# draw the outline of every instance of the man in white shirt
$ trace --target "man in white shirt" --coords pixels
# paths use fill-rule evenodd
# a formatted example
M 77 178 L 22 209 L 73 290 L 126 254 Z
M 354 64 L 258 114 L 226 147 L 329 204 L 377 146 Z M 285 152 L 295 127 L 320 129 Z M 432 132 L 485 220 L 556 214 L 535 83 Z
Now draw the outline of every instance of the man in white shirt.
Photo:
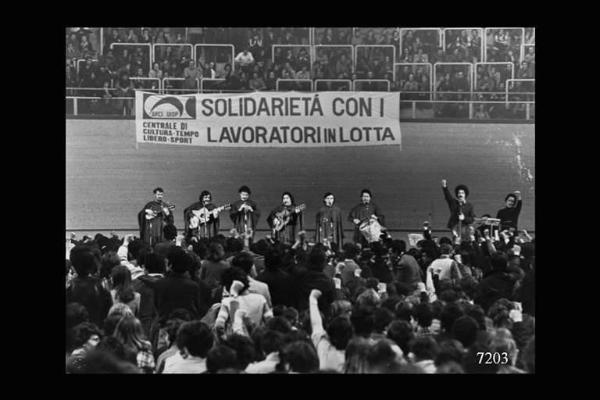
M 204 323 L 200 321 L 190 321 L 182 324 L 177 333 L 177 345 L 179 352 L 172 356 L 166 359 L 163 373 L 202 373 L 206 371 L 206 357 L 213 344 L 213 335 L 208 326 Z
M 250 72 L 250 68 L 254 63 L 255 61 L 253 55 L 249 52 L 248 48 L 246 48 L 236 56 L 234 60 L 235 64 L 239 66 L 244 72 L 248 73 Z
M 446 279 L 450 280 L 453 279 L 461 279 L 461 274 L 457 264 L 451 257 L 452 251 L 452 246 L 448 244 L 443 244 L 440 246 L 441 254 L 439 258 L 433 261 L 427 269 L 426 284 L 427 290 L 431 292 L 435 292 L 435 288 L 433 280 L 434 276 L 437 276 L 440 281 Z
M 318 307 L 318 299 L 321 295 L 320 290 L 314 289 L 310 292 L 309 301 L 309 309 L 312 331 L 311 339 L 316 349 L 319 360 L 319 370 L 334 370 L 343 374 L 345 361 L 345 349 L 353 334 L 352 324 L 346 317 L 337 317 L 330 321 L 327 332 L 324 330 L 320 313 Z

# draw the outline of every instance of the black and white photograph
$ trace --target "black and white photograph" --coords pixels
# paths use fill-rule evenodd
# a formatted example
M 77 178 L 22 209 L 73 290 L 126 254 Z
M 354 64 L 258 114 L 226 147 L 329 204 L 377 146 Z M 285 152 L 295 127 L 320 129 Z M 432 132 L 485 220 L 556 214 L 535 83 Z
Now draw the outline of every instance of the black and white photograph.
M 184 27 L 65 27 L 66 80 L 65 85 L 65 374 L 535 374 L 535 187 L 535 26 L 458 26 L 449 21 L 447 26 L 328 27 L 324 26 Z

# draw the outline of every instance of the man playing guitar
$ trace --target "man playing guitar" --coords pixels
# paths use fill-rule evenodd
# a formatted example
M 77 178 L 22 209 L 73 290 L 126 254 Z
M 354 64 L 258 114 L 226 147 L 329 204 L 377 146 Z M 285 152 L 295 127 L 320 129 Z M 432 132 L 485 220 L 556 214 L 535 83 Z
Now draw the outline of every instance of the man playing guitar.
M 295 205 L 293 197 L 290 192 L 284 192 L 282 195 L 282 204 L 272 210 L 267 219 L 267 221 L 272 231 L 273 238 L 280 241 L 285 244 L 294 244 L 297 232 L 301 231 L 303 228 L 303 217 L 302 210 L 306 208 L 304 204 L 297 206 Z
M 208 190 L 203 190 L 199 197 L 199 201 L 192 204 L 184 210 L 185 235 L 189 238 L 194 236 L 198 239 L 203 238 L 212 238 L 218 234 L 220 226 L 219 213 L 231 206 L 227 205 L 216 207 L 212 202 L 212 195 Z
M 249 244 L 251 244 L 257 225 L 260 214 L 257 203 L 250 199 L 251 191 L 249 187 L 244 185 L 238 190 L 240 199 L 231 205 L 230 216 L 234 226 L 234 228 L 238 234 L 243 236 L 247 239 Z
M 152 246 L 163 241 L 164 239 L 163 228 L 168 224 L 173 224 L 173 215 L 171 211 L 175 206 L 167 202 L 163 201 L 164 191 L 162 188 L 158 187 L 153 190 L 156 199 L 146 204 L 138 214 L 138 222 L 140 230 L 140 238 L 149 245 Z

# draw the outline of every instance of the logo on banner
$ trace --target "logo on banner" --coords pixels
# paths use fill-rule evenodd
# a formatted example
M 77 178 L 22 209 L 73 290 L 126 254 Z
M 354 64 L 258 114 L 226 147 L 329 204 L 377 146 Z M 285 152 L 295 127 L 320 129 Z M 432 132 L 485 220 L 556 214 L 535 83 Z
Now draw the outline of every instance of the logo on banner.
M 196 96 L 169 96 L 148 94 L 144 93 L 143 110 L 143 117 L 146 119 L 196 119 Z

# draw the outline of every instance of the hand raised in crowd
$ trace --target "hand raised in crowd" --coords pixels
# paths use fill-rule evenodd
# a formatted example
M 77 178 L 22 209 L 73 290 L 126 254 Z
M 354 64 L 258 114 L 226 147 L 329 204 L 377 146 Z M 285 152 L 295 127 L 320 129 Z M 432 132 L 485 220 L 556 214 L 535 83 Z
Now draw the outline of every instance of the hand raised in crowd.
M 311 299 L 312 298 L 318 299 L 322 294 L 322 292 L 320 290 L 316 289 L 312 289 L 310 295 Z
M 514 194 L 517 196 L 517 200 L 520 201 L 521 199 L 521 192 L 517 190 L 513 192 L 515 193 Z
M 442 185 L 442 187 L 446 188 L 447 186 L 447 181 L 446 179 L 442 179 L 441 183 Z
M 230 292 L 232 296 L 238 296 L 243 289 L 244 285 L 241 281 L 235 280 L 234 280 L 231 285 Z
M 356 226 L 357 225 L 360 223 L 360 220 L 355 218 L 354 220 L 353 218 L 353 222 Z

